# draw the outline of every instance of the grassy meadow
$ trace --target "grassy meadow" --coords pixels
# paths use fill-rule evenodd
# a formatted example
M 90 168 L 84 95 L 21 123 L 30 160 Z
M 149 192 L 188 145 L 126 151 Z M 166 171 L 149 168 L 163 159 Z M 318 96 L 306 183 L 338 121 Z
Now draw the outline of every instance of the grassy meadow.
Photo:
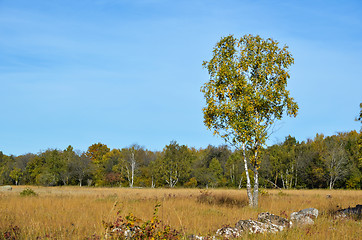
M 362 190 L 263 190 L 261 196 L 258 210 L 247 207 L 246 190 L 211 189 L 207 190 L 191 189 L 143 189 L 109 188 L 67 187 L 45 187 L 29 186 L 39 195 L 34 197 L 19 195 L 27 186 L 13 186 L 13 191 L 0 191 L 0 233 L 18 226 L 20 239 L 83 239 L 91 238 L 95 235 L 103 236 L 105 232 L 102 221 L 111 222 L 116 218 L 116 214 L 119 210 L 122 216 L 132 213 L 143 220 L 148 220 L 152 218 L 154 207 L 157 203 L 161 204 L 158 214 L 160 220 L 185 234 L 199 234 L 203 235 L 212 234 L 223 225 L 229 225 L 234 226 L 237 221 L 243 219 L 257 219 L 258 213 L 266 211 L 288 218 L 292 212 L 311 207 L 317 208 L 320 214 L 314 226 L 293 228 L 287 231 L 276 234 L 243 235 L 243 239 L 362 239 L 362 221 L 349 219 L 337 220 L 330 216 L 330 212 L 342 208 L 362 204 Z

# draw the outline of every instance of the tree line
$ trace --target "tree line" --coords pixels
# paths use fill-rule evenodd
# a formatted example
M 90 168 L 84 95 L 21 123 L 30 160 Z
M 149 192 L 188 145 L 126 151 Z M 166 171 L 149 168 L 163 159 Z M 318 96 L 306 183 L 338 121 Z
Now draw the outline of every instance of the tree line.
M 110 149 L 106 144 L 98 143 L 92 144 L 85 153 L 68 146 L 65 150 L 53 149 L 47 149 L 36 154 L 30 153 L 17 156 L 7 156 L 0 151 L 0 184 L 58 186 L 64 185 L 130 187 L 188 187 L 211 188 L 221 187 L 234 188 L 246 188 L 247 181 L 242 158 L 244 153 L 239 150 L 231 150 L 226 144 L 216 147 L 211 145 L 206 148 L 198 149 L 179 144 L 173 140 L 161 151 L 151 151 L 136 144 L 120 149 Z M 285 137 L 284 142 L 260 149 L 260 186 L 267 188 L 281 188 L 285 189 L 294 188 L 337 188 L 362 189 L 362 132 L 353 131 L 326 137 L 322 134 L 317 134 L 314 138 L 299 142 L 292 136 Z M 254 180 L 249 167 L 252 185 Z

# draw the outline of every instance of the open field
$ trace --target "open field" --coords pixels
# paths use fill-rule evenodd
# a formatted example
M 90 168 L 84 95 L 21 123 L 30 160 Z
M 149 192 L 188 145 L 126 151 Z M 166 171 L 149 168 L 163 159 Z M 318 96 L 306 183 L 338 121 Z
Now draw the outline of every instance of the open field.
M 292 212 L 311 207 L 318 208 L 320 215 L 313 226 L 298 228 L 293 228 L 285 232 L 274 234 L 244 235 L 245 239 L 362 239 L 362 227 L 361 220 L 334 220 L 329 214 L 332 210 L 354 206 L 362 203 L 362 190 L 285 190 L 281 192 L 277 190 L 266 190 L 260 197 L 260 207 L 256 210 L 246 207 L 246 190 L 238 190 L 215 189 L 202 192 L 198 189 L 139 189 L 117 188 L 57 187 L 44 187 L 30 186 L 39 195 L 35 197 L 21 197 L 19 193 L 27 187 L 24 186 L 13 186 L 13 191 L 0 191 L 0 232 L 12 226 L 20 227 L 21 238 L 32 239 L 39 237 L 46 239 L 54 238 L 61 239 L 85 239 L 95 234 L 101 236 L 105 233 L 102 220 L 109 222 L 115 219 L 117 210 L 124 216 L 131 212 L 136 216 L 144 220 L 152 219 L 153 209 L 157 202 L 161 204 L 158 214 L 159 218 L 166 224 L 168 224 L 186 234 L 204 234 L 213 233 L 223 225 L 228 224 L 232 226 L 240 219 L 257 219 L 257 214 L 266 211 L 288 218 Z M 326 198 L 329 194 L 332 198 Z

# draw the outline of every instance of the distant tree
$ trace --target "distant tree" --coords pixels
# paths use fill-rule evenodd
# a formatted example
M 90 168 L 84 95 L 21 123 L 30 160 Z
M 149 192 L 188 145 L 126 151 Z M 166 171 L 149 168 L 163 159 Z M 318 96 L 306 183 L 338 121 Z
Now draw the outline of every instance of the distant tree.
M 18 185 L 19 181 L 23 174 L 23 172 L 18 168 L 16 167 L 11 171 L 9 176 L 14 180 L 16 185 Z
M 229 181 L 229 186 L 241 188 L 241 183 L 243 179 L 242 178 L 243 168 L 240 161 L 241 156 L 239 151 L 235 151 L 232 155 L 230 155 L 225 165 L 225 176 Z
M 360 112 L 357 118 L 356 117 L 356 121 L 360 121 L 362 125 L 362 103 L 360 103 Z M 361 130 L 362 132 L 362 128 L 361 126 Z
M 286 45 L 281 49 L 276 41 L 270 38 L 264 39 L 259 36 L 246 35 L 237 40 L 231 35 L 221 39 L 214 48 L 211 60 L 203 63 L 204 67 L 208 69 L 210 80 L 200 89 L 204 94 L 206 105 L 203 109 L 205 125 L 237 149 L 242 151 L 247 181 L 247 193 L 250 206 L 257 207 L 258 203 L 258 197 L 260 157 L 260 150 L 268 137 L 268 132 L 276 120 L 280 120 L 285 112 L 290 116 L 296 116 L 298 107 L 286 89 L 287 81 L 289 77 L 288 68 L 294 61 Z M 249 163 L 254 173 L 254 189 L 252 194 L 250 178 L 248 172 Z M 247 151 L 251 153 L 247 160 Z
M 12 182 L 12 178 L 10 177 L 10 173 L 14 167 L 15 163 L 15 161 L 14 156 L 8 156 L 4 154 L 0 151 L 0 185 L 5 184 L 11 184 Z
M 323 160 L 325 161 L 327 172 L 328 170 L 328 184 L 330 189 L 333 189 L 335 182 L 339 179 L 344 177 L 347 173 L 347 167 L 346 169 L 347 161 L 347 155 L 345 151 L 345 143 L 341 138 L 333 137 L 327 137 L 325 140 L 326 150 L 323 154 Z
M 154 163 L 157 158 L 156 156 L 156 152 L 154 152 L 147 150 L 145 150 L 140 152 L 140 160 L 138 164 L 138 177 L 136 178 L 137 182 L 135 183 L 139 186 L 146 187 L 155 187 L 155 182 L 153 168 L 152 164 Z
M 82 183 L 91 172 L 91 160 L 87 154 L 83 153 L 81 153 L 80 157 L 79 155 L 74 159 L 76 160 L 71 163 L 71 167 L 73 175 L 73 176 L 78 180 L 80 188 L 82 185 Z
M 208 171 L 209 171 L 211 176 L 211 179 L 210 184 L 211 182 L 212 187 L 216 187 L 220 181 L 222 177 L 223 171 L 223 170 L 220 163 L 217 158 L 213 158 L 210 163 Z
M 122 149 L 122 153 L 124 161 L 124 165 L 126 172 L 126 178 L 128 182 L 130 188 L 133 188 L 135 180 L 136 172 L 137 169 L 140 163 L 144 159 L 142 159 L 144 151 L 144 149 L 140 146 L 136 144 L 134 144 L 130 146 L 130 147 Z
M 86 156 L 90 158 L 93 166 L 92 168 L 93 170 L 93 177 L 97 186 L 102 185 L 104 185 L 105 176 L 103 170 L 103 164 L 102 159 L 103 161 L 103 156 L 110 151 L 110 150 L 107 145 L 100 143 L 96 143 L 98 144 L 94 144 L 89 147 L 86 153 Z
M 280 157 L 281 159 L 281 164 L 280 175 L 282 182 L 283 188 L 292 188 L 294 180 L 296 183 L 296 156 L 295 149 L 297 145 L 297 142 L 295 138 L 288 135 L 285 139 L 284 143 L 280 146 L 281 148 L 282 153 Z
M 113 171 L 114 166 L 120 163 L 120 162 L 124 162 L 123 156 L 120 150 L 118 149 L 112 149 L 112 150 L 104 155 L 102 160 L 103 168 L 104 173 L 107 174 Z
M 70 145 L 62 152 L 62 156 L 61 157 L 63 162 L 62 167 L 62 168 L 60 171 L 60 178 L 63 183 L 63 185 L 68 185 L 69 183 L 69 181 L 73 174 L 72 163 L 75 162 L 77 157 L 78 157 L 74 151 L 72 146 Z
M 28 164 L 31 160 L 37 156 L 36 154 L 28 153 L 26 154 L 17 156 L 15 159 L 15 166 L 19 168 L 22 172 L 23 173 L 22 178 L 22 182 L 23 184 L 27 184 L 29 182 L 30 176 L 29 176 L 27 171 L 26 170 Z
M 48 186 L 54 186 L 59 184 L 61 180 L 61 174 L 64 170 L 65 166 L 65 162 L 63 160 L 62 156 L 62 152 L 56 149 L 49 149 L 39 154 L 39 158 L 40 156 L 40 161 L 37 161 L 36 164 L 33 174 L 36 174 L 35 180 L 36 184 L 38 184 Z
M 108 172 L 110 173 L 107 173 L 105 177 L 106 183 L 112 186 L 117 185 L 119 185 L 120 180 L 121 182 L 121 177 L 119 173 L 112 172 Z
M 174 141 L 170 141 L 172 142 L 164 148 L 162 156 L 157 160 L 157 165 L 159 177 L 167 183 L 169 187 L 174 188 L 178 182 L 184 183 L 188 180 L 191 170 L 192 155 L 190 150 L 184 145 L 181 146 Z
M 361 126 L 360 131 L 360 135 L 359 135 L 357 143 L 358 159 L 359 164 L 358 164 L 360 169 L 362 170 L 362 125 Z M 361 122 L 361 125 L 362 123 L 362 103 L 360 103 L 360 112 L 358 117 L 357 120 Z M 361 177 L 360 179 L 362 180 L 362 174 L 361 172 Z M 362 181 L 359 182 L 361 182 L 361 186 L 362 185 Z
M 30 184 L 37 184 L 36 180 L 37 178 L 42 172 L 46 165 L 45 158 L 41 156 L 41 154 L 37 155 L 29 161 L 26 167 L 27 183 Z
M 87 151 L 86 154 L 91 160 L 93 162 L 96 164 L 99 164 L 102 160 L 103 156 L 110 151 L 106 144 L 98 143 L 90 146 Z

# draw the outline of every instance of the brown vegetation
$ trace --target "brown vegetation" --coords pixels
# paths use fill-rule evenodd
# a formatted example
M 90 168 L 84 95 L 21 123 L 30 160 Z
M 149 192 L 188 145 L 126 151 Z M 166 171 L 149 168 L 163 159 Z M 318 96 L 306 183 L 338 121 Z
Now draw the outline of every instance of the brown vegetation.
M 117 188 L 55 187 L 30 187 L 38 196 L 20 196 L 20 192 L 28 187 L 22 186 L 15 186 L 12 191 L 0 192 L 0 234 L 10 233 L 15 230 L 17 235 L 22 238 L 33 239 L 37 237 L 44 239 L 56 238 L 61 239 L 80 239 L 91 238 L 95 235 L 102 236 L 105 231 L 102 221 L 110 222 L 114 220 L 119 209 L 124 217 L 131 212 L 140 219 L 148 220 L 152 218 L 155 204 L 160 203 L 158 216 L 161 221 L 177 229 L 184 234 L 211 234 L 224 225 L 234 225 L 240 219 L 257 219 L 258 213 L 266 211 L 288 218 L 292 212 L 305 208 L 312 207 L 319 209 L 320 213 L 315 225 L 302 228 L 293 228 L 288 231 L 277 234 L 259 235 L 255 236 L 245 235 L 244 237 L 252 239 L 278 239 L 282 238 L 291 239 L 358 239 L 362 236 L 361 221 L 351 220 L 336 220 L 329 214 L 337 209 L 355 205 L 361 203 L 362 191 L 358 190 L 283 190 L 283 192 L 276 190 L 266 190 L 262 191 L 259 208 L 255 210 L 246 206 L 247 198 L 245 190 L 231 190 L 219 189 L 211 190 L 185 189 L 139 189 Z

